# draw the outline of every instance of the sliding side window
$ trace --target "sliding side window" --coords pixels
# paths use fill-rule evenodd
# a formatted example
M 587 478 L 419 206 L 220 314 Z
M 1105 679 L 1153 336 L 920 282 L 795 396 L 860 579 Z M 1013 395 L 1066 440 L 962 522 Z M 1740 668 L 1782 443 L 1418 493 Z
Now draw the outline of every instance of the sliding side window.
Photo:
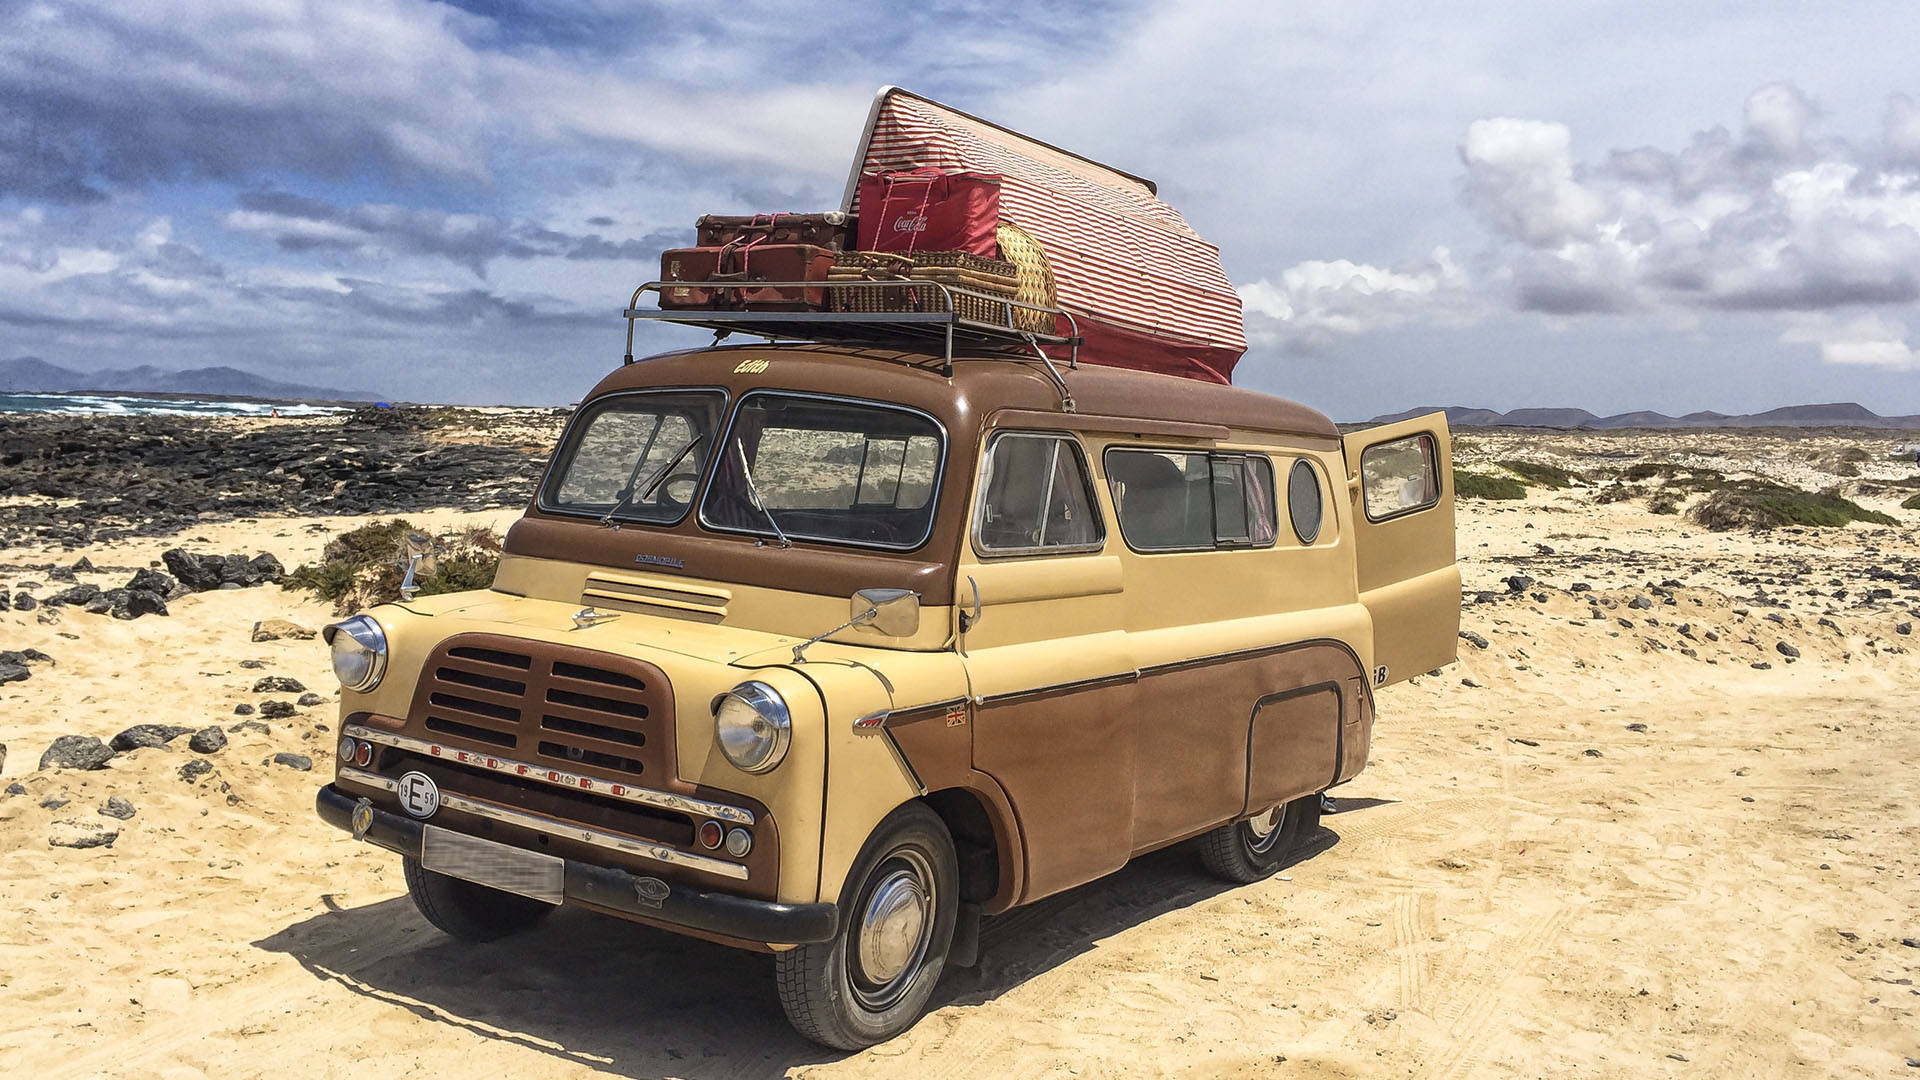
M 1133 549 L 1144 552 L 1185 551 L 1224 548 L 1270 547 L 1274 544 L 1276 513 L 1273 466 L 1267 457 L 1250 454 L 1109 449 L 1104 461 L 1123 536 Z
M 975 517 L 975 544 L 983 555 L 1033 554 L 1096 550 L 1104 545 L 1104 527 L 1093 494 L 1090 472 L 1078 442 L 1069 435 L 1005 431 L 995 435 L 989 445 L 979 485 L 979 500 Z

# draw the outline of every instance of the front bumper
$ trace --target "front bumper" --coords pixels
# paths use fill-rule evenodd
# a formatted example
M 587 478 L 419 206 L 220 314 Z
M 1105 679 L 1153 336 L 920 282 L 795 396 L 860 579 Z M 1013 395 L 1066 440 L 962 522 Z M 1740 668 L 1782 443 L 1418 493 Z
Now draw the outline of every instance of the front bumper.
M 743 940 L 773 944 L 805 944 L 830 940 L 838 930 L 836 905 L 825 903 L 790 904 L 741 897 L 689 887 L 573 859 L 565 859 L 564 882 L 566 899 L 656 922 Z M 371 824 L 363 836 L 367 841 L 412 858 L 420 857 L 424 823 L 390 811 L 373 808 Z M 329 785 L 320 789 L 315 804 L 320 818 L 335 826 L 352 832 L 352 815 L 358 799 Z

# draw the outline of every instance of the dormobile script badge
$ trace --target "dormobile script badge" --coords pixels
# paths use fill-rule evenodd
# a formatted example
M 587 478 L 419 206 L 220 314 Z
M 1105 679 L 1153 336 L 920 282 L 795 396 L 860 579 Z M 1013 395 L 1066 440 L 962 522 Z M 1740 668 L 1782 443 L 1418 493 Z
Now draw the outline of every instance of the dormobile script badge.
M 634 556 L 634 560 L 636 564 L 661 566 L 678 569 L 684 568 L 685 564 L 683 559 L 666 556 L 641 553 Z

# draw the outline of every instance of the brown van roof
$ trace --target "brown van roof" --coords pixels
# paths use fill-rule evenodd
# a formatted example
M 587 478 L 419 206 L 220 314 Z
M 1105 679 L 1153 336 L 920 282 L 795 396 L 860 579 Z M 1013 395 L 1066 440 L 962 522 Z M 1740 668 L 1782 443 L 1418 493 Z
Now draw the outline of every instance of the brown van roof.
M 1059 395 L 1039 361 L 1001 355 L 956 358 L 950 379 L 939 372 L 940 360 L 922 353 L 822 345 L 745 345 L 671 353 L 625 365 L 606 376 L 589 395 L 660 385 L 773 386 L 813 392 L 895 401 L 924 409 L 946 422 L 970 415 L 976 425 L 981 417 L 1001 409 L 1059 412 Z M 1060 369 L 1080 413 L 1226 427 L 1317 438 L 1339 439 L 1337 428 L 1325 415 L 1305 405 L 1261 392 L 1154 373 L 1084 364 L 1073 370 Z M 746 360 L 768 360 L 768 368 L 745 379 L 734 373 Z

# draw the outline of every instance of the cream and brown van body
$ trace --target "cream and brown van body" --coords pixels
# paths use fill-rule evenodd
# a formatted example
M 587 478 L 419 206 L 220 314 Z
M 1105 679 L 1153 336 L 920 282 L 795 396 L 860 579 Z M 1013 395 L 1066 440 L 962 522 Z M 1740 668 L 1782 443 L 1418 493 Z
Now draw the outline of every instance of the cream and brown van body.
M 1072 407 L 1041 363 L 1002 356 L 956 360 L 949 374 L 923 354 L 817 346 L 757 346 L 676 353 L 619 367 L 584 399 L 533 504 L 511 530 L 493 589 L 390 604 L 369 613 L 385 632 L 387 674 L 369 693 L 343 692 L 345 732 L 376 747 L 366 766 L 345 762 L 320 801 L 328 818 L 402 850 L 421 829 L 402 809 L 397 777 L 422 772 L 444 793 L 429 824 L 568 859 L 566 900 L 747 946 L 783 948 L 835 932 L 870 838 L 909 803 L 932 807 L 954 839 L 962 904 L 992 914 L 1103 876 L 1137 855 L 1233 824 L 1352 779 L 1367 764 L 1375 688 L 1451 661 L 1459 614 L 1446 427 L 1438 416 L 1345 437 L 1319 412 L 1260 392 L 1090 365 L 1064 373 Z M 706 454 L 687 513 L 668 525 L 605 520 L 556 504 L 554 479 L 581 437 L 573 430 L 603 401 L 674 388 L 721 394 L 729 420 L 749 394 L 884 404 L 931 421 L 942 443 L 923 542 L 823 543 L 709 518 L 704 501 L 726 454 Z M 982 472 L 1003 438 L 1008 462 L 1048 459 L 1048 476 L 1083 477 L 1070 545 L 1009 547 Z M 1242 523 L 1243 538 L 1186 545 L 1118 512 L 1121 494 L 1148 508 L 1179 465 L 1216 498 L 1234 482 L 1265 496 L 1272 520 Z M 791 739 L 778 766 L 756 775 L 735 766 L 715 744 L 716 705 L 745 679 L 770 685 L 791 709 Z M 795 647 L 845 622 L 862 589 L 917 593 L 918 627 L 893 636 L 859 620 L 795 654 Z M 751 851 L 739 858 L 695 840 L 706 821 L 751 832 Z M 1361 468 L 1362 456 L 1385 444 L 1379 478 Z M 1368 485 L 1403 494 L 1385 513 Z

